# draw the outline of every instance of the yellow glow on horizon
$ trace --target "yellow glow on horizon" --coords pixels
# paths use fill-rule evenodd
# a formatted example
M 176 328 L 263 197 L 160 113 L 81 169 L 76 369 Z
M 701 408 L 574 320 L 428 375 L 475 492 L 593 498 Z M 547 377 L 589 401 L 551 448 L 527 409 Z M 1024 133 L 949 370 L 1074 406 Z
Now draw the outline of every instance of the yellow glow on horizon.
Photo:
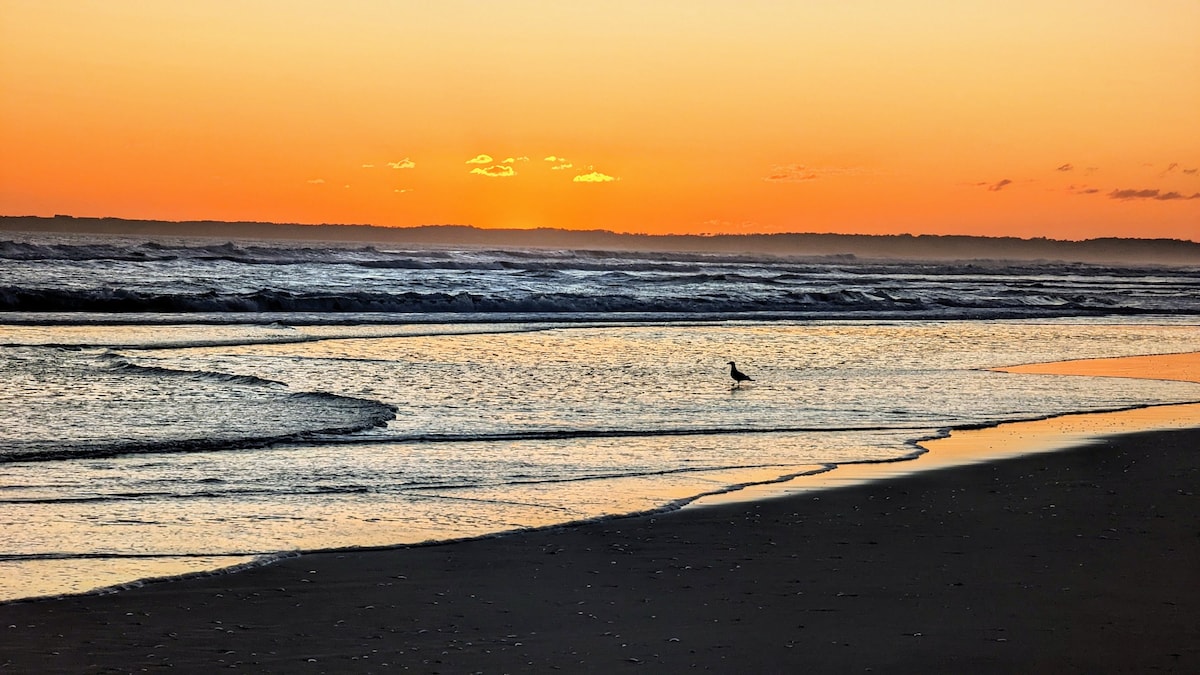
M 145 1 L 2 0 L 0 9 L 0 212 L 14 214 L 366 223 L 403 226 L 444 223 L 497 227 L 523 222 L 548 227 L 646 232 L 907 232 L 1058 237 L 1136 236 L 1200 239 L 1199 39 L 1200 2 L 1135 2 L 937 0 L 923 3 L 873 0 L 851 3 L 690 0 L 588 4 L 543 0 L 414 2 L 354 1 L 336 7 L 279 1 L 166 3 Z

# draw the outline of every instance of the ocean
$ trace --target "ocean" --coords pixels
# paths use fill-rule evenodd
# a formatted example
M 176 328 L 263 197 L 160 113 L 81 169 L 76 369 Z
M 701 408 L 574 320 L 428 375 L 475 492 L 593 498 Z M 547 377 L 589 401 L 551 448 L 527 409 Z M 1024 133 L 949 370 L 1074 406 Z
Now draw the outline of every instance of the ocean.
M 144 580 L 249 565 L 302 551 L 438 541 L 677 508 L 703 496 L 833 471 L 844 464 L 905 461 L 925 452 L 917 443 L 958 429 L 1068 414 L 1200 401 L 1200 385 L 1185 382 L 1011 374 L 989 369 L 1024 363 L 1200 350 L 1200 268 L 1002 261 L 920 262 L 675 253 L 460 248 L 5 233 L 0 253 L 0 600 L 86 591 Z M 755 379 L 734 388 L 728 361 Z

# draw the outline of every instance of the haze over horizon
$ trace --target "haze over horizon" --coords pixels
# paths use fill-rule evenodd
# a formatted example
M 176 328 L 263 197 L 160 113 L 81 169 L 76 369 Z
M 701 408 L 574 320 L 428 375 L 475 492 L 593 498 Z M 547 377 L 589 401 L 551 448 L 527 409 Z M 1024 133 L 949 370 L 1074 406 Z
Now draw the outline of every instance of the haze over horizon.
M 704 0 L 589 4 L 539 1 L 410 3 L 368 0 L 316 7 L 279 1 L 184 3 L 3 0 L 0 11 L 0 213 L 150 219 L 364 224 L 408 227 L 446 223 L 492 228 L 554 228 L 654 234 L 751 233 L 936 234 L 1076 240 L 1108 237 L 1196 239 L 1200 230 L 1200 136 L 1197 132 L 1200 4 L 1189 2 L 926 2 L 783 3 Z

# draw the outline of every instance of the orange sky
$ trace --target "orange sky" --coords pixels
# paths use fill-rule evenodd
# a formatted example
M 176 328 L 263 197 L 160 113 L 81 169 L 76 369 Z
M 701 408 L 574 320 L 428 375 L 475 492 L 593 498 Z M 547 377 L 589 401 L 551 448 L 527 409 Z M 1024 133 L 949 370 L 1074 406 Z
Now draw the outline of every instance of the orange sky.
M 1104 236 L 1200 238 L 1200 3 L 1193 0 L 823 1 L 392 1 L 208 0 L 204 2 L 0 0 L 0 213 L 409 225 L 456 223 L 492 227 L 558 227 L 640 232 L 810 232 L 974 234 L 1077 239 Z

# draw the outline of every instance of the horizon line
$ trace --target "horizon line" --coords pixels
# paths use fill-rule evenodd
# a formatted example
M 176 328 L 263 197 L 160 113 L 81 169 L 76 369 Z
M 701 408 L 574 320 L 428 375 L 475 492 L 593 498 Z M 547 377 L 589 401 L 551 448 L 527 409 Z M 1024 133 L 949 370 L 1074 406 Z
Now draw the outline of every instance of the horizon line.
M 797 236 L 820 237 L 855 237 L 872 239 L 889 238 L 951 238 L 1037 242 L 1079 243 L 1113 241 L 1172 242 L 1200 245 L 1200 239 L 1125 237 L 1110 236 L 1081 239 L 1061 239 L 1046 237 L 1022 237 L 1011 235 L 904 233 L 868 233 L 794 231 L 780 232 L 748 233 L 719 232 L 709 233 L 653 233 L 599 229 L 574 229 L 565 227 L 545 226 L 527 228 L 509 227 L 488 227 L 465 223 L 429 223 L 418 225 L 382 225 L 370 223 L 327 223 L 284 222 L 264 220 L 238 220 L 200 219 L 178 220 L 151 218 L 133 218 L 121 216 L 78 216 L 71 214 L 55 214 L 51 216 L 0 214 L 0 220 L 23 219 L 77 221 L 113 221 L 185 225 L 190 224 L 215 224 L 234 225 L 241 224 L 278 227 L 293 227 L 366 228 L 391 231 L 442 228 L 456 228 L 499 233 L 554 232 L 585 234 L 599 234 L 620 237 L 637 237 L 657 239 L 702 239 L 732 238 L 743 239 Z

